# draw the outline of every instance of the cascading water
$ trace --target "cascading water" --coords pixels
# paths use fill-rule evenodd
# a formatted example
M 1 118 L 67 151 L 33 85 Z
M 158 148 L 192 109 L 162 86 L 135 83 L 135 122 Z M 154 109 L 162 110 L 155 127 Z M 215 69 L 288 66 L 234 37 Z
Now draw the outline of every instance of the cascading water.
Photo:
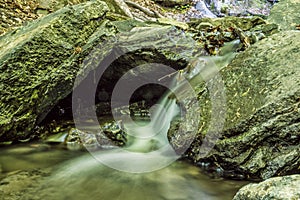
M 180 113 L 180 109 L 176 103 L 175 99 L 168 99 L 166 94 L 160 104 L 156 105 L 156 108 L 153 108 L 151 120 L 147 125 L 125 124 L 124 126 L 126 132 L 130 135 L 128 139 L 129 140 L 129 144 L 125 149 L 129 151 L 147 153 L 145 152 L 150 152 L 156 149 L 156 150 L 162 147 L 168 143 L 167 133 L 170 126 L 170 123 L 174 117 L 175 117 Z M 136 135 L 140 135 L 140 138 L 136 139 Z
M 137 124 L 132 120 L 131 123 L 124 124 L 124 130 L 129 134 L 128 140 L 128 144 L 125 149 L 129 151 L 145 153 L 160 149 L 164 146 L 170 144 L 167 137 L 167 133 L 171 122 L 174 118 L 180 114 L 180 107 L 176 104 L 176 100 L 169 98 L 171 91 L 169 91 L 163 96 L 159 102 L 150 108 L 150 122 L 143 125 Z M 171 83 L 171 88 L 176 87 L 176 80 L 174 79 Z
M 124 148 L 96 152 L 91 155 L 88 154 L 64 163 L 56 168 L 53 174 L 44 180 L 37 189 L 22 199 L 43 199 L 48 200 L 59 199 L 57 200 L 65 199 L 80 200 L 84 199 L 93 200 L 99 199 L 104 200 L 138 200 L 142 199 L 147 200 L 191 200 L 208 199 L 213 200 L 224 199 L 231 199 L 240 185 L 234 182 L 221 183 L 215 180 L 211 180 L 207 177 L 202 175 L 198 168 L 179 161 L 174 162 L 178 157 L 170 145 L 167 137 L 167 133 L 172 119 L 180 114 L 180 108 L 176 103 L 176 98 L 170 98 L 172 94 L 183 90 L 187 86 L 183 84 L 177 84 L 176 86 L 172 86 L 171 89 L 152 110 L 151 121 L 141 126 L 134 123 L 128 123 L 124 122 L 124 128 L 130 136 L 128 145 Z M 190 79 L 198 78 L 196 75 L 200 73 L 204 66 L 196 64 L 192 70 Z M 141 172 L 150 172 L 148 173 L 139 173 Z M 173 164 L 165 167 L 173 162 Z
M 128 135 L 128 140 L 127 145 L 123 148 L 118 148 L 108 151 L 100 152 L 92 152 L 92 155 L 100 162 L 108 166 L 121 171 L 139 173 L 149 172 L 160 169 L 172 163 L 179 157 L 169 143 L 167 136 L 171 121 L 180 114 L 180 108 L 177 104 L 175 98 L 170 98 L 171 94 L 176 88 L 178 84 L 176 76 L 169 84 L 170 91 L 166 93 L 158 103 L 151 107 L 150 112 L 151 113 L 150 117 L 151 119 L 149 123 L 144 123 L 143 125 L 135 123 L 133 120 L 127 118 L 128 116 L 121 118 L 121 126 Z M 189 84 L 186 81 L 185 84 Z

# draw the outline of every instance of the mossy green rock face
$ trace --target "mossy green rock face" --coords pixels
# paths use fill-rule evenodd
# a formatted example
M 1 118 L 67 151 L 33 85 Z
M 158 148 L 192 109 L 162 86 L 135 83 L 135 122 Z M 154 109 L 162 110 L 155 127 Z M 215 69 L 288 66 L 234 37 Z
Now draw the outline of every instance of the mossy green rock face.
M 83 78 L 87 77 L 90 72 L 99 66 L 89 62 L 88 55 L 97 56 L 99 62 L 112 53 L 112 49 L 118 49 L 122 52 L 132 52 L 114 64 L 103 83 L 107 85 L 113 85 L 112 80 L 118 79 L 117 75 L 121 75 L 132 67 L 149 62 L 161 62 L 181 69 L 186 63 L 184 60 L 191 57 L 198 49 L 191 35 L 185 34 L 171 25 L 148 24 L 128 19 L 112 1 L 102 1 L 98 0 L 64 8 L 5 35 L 0 38 L 0 114 L 0 142 L 25 139 L 34 135 L 33 130 L 45 117 L 54 106 L 72 92 L 75 80 L 78 74 Z M 138 48 L 145 48 L 143 52 Z M 110 71 L 114 75 L 109 77 Z M 170 40 L 171 36 L 176 40 Z M 173 49 L 176 45 L 177 49 Z
M 1 75 L 0 88 L 1 93 L 0 110 L 0 137 L 2 141 L 25 138 L 28 133 L 33 127 L 37 119 L 37 115 L 43 115 L 52 105 L 56 101 L 64 97 L 67 91 L 73 87 L 72 82 L 77 72 L 80 60 L 78 50 L 82 51 L 86 51 L 89 43 L 88 39 L 102 23 L 103 25 L 103 35 L 113 32 L 113 28 L 104 24 L 105 20 L 101 20 L 110 9 L 105 2 L 99 1 L 92 1 L 87 3 L 65 8 L 38 20 L 32 22 L 26 26 L 9 33 L 0 38 L 0 71 Z
M 235 27 L 239 28 L 244 31 L 249 30 L 254 27 L 258 25 L 262 25 L 266 23 L 262 18 L 258 17 L 247 18 L 227 17 L 223 17 L 225 18 L 207 18 L 197 19 L 189 23 L 189 25 L 197 29 L 200 29 L 201 31 L 201 23 L 208 23 L 215 27 L 220 27 L 224 29 L 226 28 L 230 28 Z
M 296 175 L 287 176 L 271 178 L 267 180 L 257 184 L 249 184 L 240 189 L 233 199 L 234 200 L 245 200 L 243 199 L 252 200 L 263 200 L 261 199 L 268 200 L 295 200 L 300 198 L 300 175 L 296 173 Z
M 200 82 L 195 89 L 198 94 L 198 100 L 200 107 L 200 113 L 201 121 L 199 125 L 199 134 L 197 138 L 185 154 L 196 163 L 207 162 L 214 163 L 226 171 L 239 172 L 248 177 L 257 177 L 265 179 L 277 175 L 299 172 L 300 156 L 299 152 L 300 148 L 300 110 L 299 106 L 300 102 L 300 59 L 298 51 L 300 47 L 300 31 L 289 31 L 279 33 L 271 36 L 255 44 L 245 51 L 241 53 L 225 68 L 220 71 L 220 75 L 224 84 L 224 91 L 226 95 L 226 116 L 224 126 L 220 131 L 212 135 L 219 138 L 214 147 L 211 151 L 207 152 L 201 146 L 204 140 L 208 144 L 215 139 L 206 137 L 209 126 L 217 124 L 210 124 L 212 120 L 217 122 L 224 120 L 221 118 L 211 120 L 211 105 L 215 103 L 211 98 L 218 98 L 218 93 L 223 92 L 217 90 L 211 95 L 209 89 L 209 84 L 220 84 L 213 78 L 206 82 L 208 83 Z M 173 137 L 170 137 L 171 141 L 179 135 L 184 135 L 184 132 L 177 131 Z M 180 122 L 184 125 L 190 121 L 186 122 Z
M 296 26 L 299 26 L 300 22 L 300 16 L 299 14 L 300 4 L 299 0 L 284 0 L 277 3 L 276 3 L 272 9 L 269 18 L 268 16 L 268 21 L 272 23 L 278 24 L 280 29 L 283 30 L 296 30 Z

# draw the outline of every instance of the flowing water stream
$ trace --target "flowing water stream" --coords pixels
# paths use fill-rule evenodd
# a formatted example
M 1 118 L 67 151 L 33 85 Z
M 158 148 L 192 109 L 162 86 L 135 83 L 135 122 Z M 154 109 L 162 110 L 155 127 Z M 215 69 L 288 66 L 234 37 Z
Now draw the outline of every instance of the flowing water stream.
M 0 157 L 0 165 L 3 173 L 19 170 L 28 170 L 38 168 L 51 168 L 51 175 L 41 178 L 38 183 L 26 190 L 20 199 L 71 200 L 185 200 L 222 200 L 231 199 L 235 193 L 246 182 L 241 182 L 210 178 L 202 173 L 200 169 L 183 161 L 176 161 L 179 157 L 174 151 L 168 141 L 167 134 L 171 121 L 176 117 L 181 115 L 181 109 L 176 103 L 177 98 L 169 98 L 172 92 L 168 92 L 160 101 L 153 110 L 150 121 L 135 121 L 127 122 L 124 120 L 122 126 L 129 136 L 127 145 L 123 148 L 118 148 L 107 150 L 91 151 L 88 153 L 77 153 L 64 150 L 64 149 L 43 144 L 28 144 L 20 146 L 12 146 L 3 148 Z M 186 86 L 179 84 L 170 88 L 174 91 L 186 91 Z M 197 75 L 202 70 L 200 66 L 193 69 Z
M 166 97 L 161 100 L 161 106 L 158 106 L 153 115 L 153 120 L 149 121 L 145 120 L 135 121 L 135 123 L 125 123 L 124 126 L 126 130 L 131 132 L 128 144 L 125 148 L 121 149 L 101 150 L 93 153 L 68 151 L 59 146 L 51 146 L 39 143 L 31 144 L 26 144 L 2 148 L 0 158 L 0 163 L 3 173 L 5 174 L 18 170 L 26 170 L 50 168 L 52 172 L 49 176 L 41 177 L 39 181 L 28 188 L 24 188 L 20 198 L 26 200 L 38 199 L 53 200 L 159 200 L 222 200 L 231 199 L 240 187 L 247 182 L 243 182 L 226 180 L 219 178 L 212 178 L 202 173 L 200 169 L 184 161 L 174 161 L 179 157 L 172 152 L 166 135 L 170 125 L 170 121 L 180 113 L 180 108 L 176 104 L 174 99 L 170 99 Z M 162 112 L 167 112 L 164 118 Z M 137 139 L 137 135 L 142 136 Z M 1 179 L 0 181 L 0 191 L 1 189 Z M 8 197 L 3 199 L 12 199 Z M 13 199 L 19 199 L 14 196 Z
M 19 194 L 20 198 L 16 198 L 14 195 L 3 196 L 3 199 L 40 200 L 38 199 L 54 200 L 140 200 L 142 199 L 149 200 L 224 200 L 231 199 L 240 187 L 247 183 L 246 182 L 226 180 L 219 178 L 212 178 L 202 173 L 199 168 L 183 161 L 177 161 L 165 168 L 149 173 L 132 173 L 122 172 L 102 165 L 93 157 L 88 153 L 84 153 L 68 151 L 58 147 L 50 147 L 44 144 L 31 144 L 19 145 L 2 148 L 0 159 L 0 164 L 2 165 L 3 175 L 13 173 L 17 170 L 43 169 L 50 168 L 53 172 L 26 188 L 22 187 Z M 12 181 L 10 188 L 16 187 L 19 183 L 14 180 L 19 178 L 17 175 Z M 24 182 L 28 181 L 20 178 L 19 182 Z M 0 192 L 2 183 L 0 179 Z

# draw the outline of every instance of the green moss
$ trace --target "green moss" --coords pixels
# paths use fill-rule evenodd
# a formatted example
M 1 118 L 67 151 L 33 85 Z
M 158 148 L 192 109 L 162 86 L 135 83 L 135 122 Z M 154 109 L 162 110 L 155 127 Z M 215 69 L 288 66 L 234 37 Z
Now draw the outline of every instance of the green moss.
M 26 137 L 35 125 L 35 123 L 41 110 L 47 113 L 50 106 L 53 106 L 53 102 L 57 101 L 65 96 L 72 87 L 71 82 L 61 80 L 74 80 L 79 65 L 74 62 L 80 56 L 75 57 L 77 47 L 82 47 L 88 42 L 89 38 L 102 23 L 101 19 L 105 17 L 105 13 L 110 10 L 105 3 L 101 1 L 93 1 L 78 5 L 71 7 L 66 7 L 41 19 L 29 23 L 26 27 L 22 27 L 16 31 L 6 35 L 0 40 L 1 47 L 0 60 L 1 83 L 0 86 L 1 93 L 6 95 L 1 96 L 0 101 L 1 118 L 6 119 L 0 121 L 0 140 L 12 140 L 16 138 Z M 15 134 L 23 129 L 25 132 L 17 136 Z M 57 83 L 64 84 L 64 87 L 57 87 Z M 71 74 L 69 68 L 73 69 Z

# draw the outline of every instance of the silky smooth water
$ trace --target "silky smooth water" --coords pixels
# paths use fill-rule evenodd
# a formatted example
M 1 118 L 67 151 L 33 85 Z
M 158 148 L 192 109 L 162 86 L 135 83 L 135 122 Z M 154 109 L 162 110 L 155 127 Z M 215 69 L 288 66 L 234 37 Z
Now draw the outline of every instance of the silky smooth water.
M 22 196 L 22 199 L 67 200 L 202 200 L 222 200 L 231 199 L 237 191 L 245 182 L 230 181 L 221 179 L 213 179 L 201 173 L 200 169 L 196 167 L 181 161 L 175 161 L 177 157 L 172 150 L 167 138 L 167 134 L 171 120 L 180 113 L 175 99 L 169 98 L 172 93 L 168 93 L 161 99 L 159 107 L 154 110 L 151 121 L 148 125 L 138 126 L 133 122 L 123 122 L 124 128 L 129 135 L 129 143 L 123 148 L 118 148 L 104 151 L 104 150 L 87 153 L 78 156 L 70 154 L 67 150 L 52 148 L 46 145 L 35 144 L 32 146 L 14 146 L 8 147 L 2 151 L 0 158 L 0 164 L 3 173 L 20 169 L 24 170 L 49 167 L 55 169 L 50 176 L 43 178 Z M 191 71 L 189 79 L 197 79 L 199 72 L 202 78 L 216 73 L 209 68 L 205 71 L 207 66 L 201 64 L 200 59 L 198 63 Z M 186 86 L 181 84 L 170 87 L 176 92 L 186 92 Z M 202 58 L 203 63 L 210 64 L 206 58 Z M 69 160 L 64 162 L 61 160 Z
M 4 174 L 16 171 L 23 170 L 30 170 L 38 168 L 45 168 L 50 167 L 80 155 L 84 154 L 84 152 L 79 152 L 69 151 L 65 149 L 62 145 L 52 145 L 41 143 L 35 142 L 37 143 L 27 143 L 14 145 L 4 146 L 0 147 L 0 173 Z
M 50 176 L 42 178 L 35 186 L 28 189 L 24 188 L 25 193 L 22 194 L 22 199 L 69 200 L 202 200 L 224 200 L 231 199 L 240 187 L 246 184 L 246 182 L 226 180 L 219 178 L 212 178 L 202 173 L 199 168 L 182 161 L 177 161 L 169 166 L 153 172 L 136 174 L 118 171 L 105 166 L 97 161 L 88 153 L 66 151 L 58 146 L 45 148 L 47 147 L 43 144 L 34 143 L 36 144 L 15 145 L 1 149 L 0 163 L 3 167 L 3 176 L 8 172 L 12 172 L 16 170 L 26 170 L 35 169 L 52 168 L 52 172 Z
M 139 200 L 143 199 L 148 200 L 206 200 L 210 199 L 215 200 L 221 200 L 231 199 L 237 190 L 244 183 L 232 181 L 225 181 L 221 179 L 212 179 L 202 174 L 198 168 L 183 162 L 178 161 L 167 167 L 160 170 L 149 173 L 136 174 L 123 172 L 118 171 L 104 166 L 88 155 L 82 157 L 66 163 L 55 172 L 49 179 L 45 180 L 45 184 L 43 188 L 48 188 L 44 191 L 39 192 L 44 195 L 46 199 L 69 199 L 80 200 L 85 199 L 94 200 L 98 199 L 105 200 Z

